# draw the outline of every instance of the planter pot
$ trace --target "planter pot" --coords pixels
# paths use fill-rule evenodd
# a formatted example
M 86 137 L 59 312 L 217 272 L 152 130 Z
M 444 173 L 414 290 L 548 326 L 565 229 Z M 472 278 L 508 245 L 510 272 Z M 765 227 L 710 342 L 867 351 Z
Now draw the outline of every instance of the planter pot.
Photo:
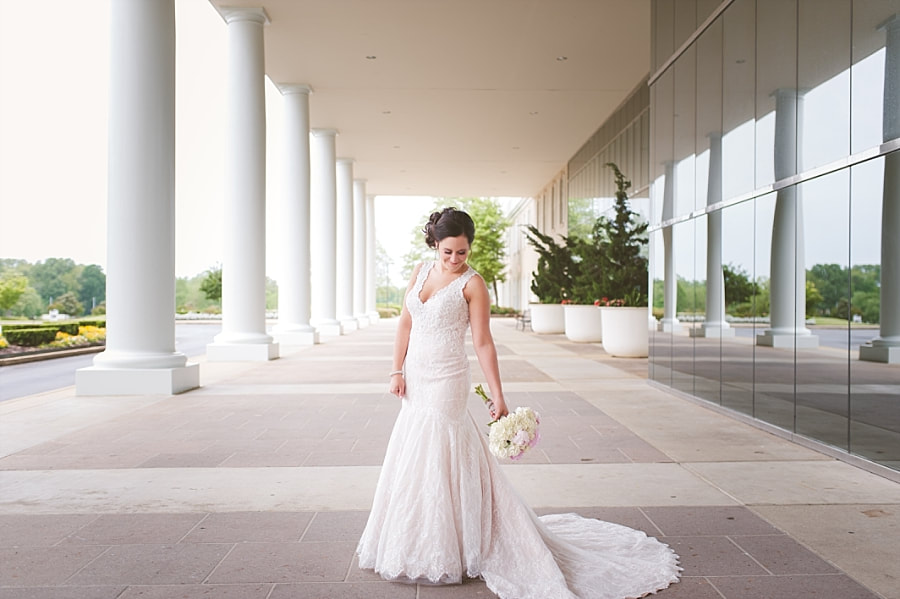
M 541 334 L 559 334 L 563 333 L 565 329 L 564 320 L 564 306 L 561 304 L 530 304 L 529 306 L 531 317 L 531 327 L 533 332 Z
M 648 307 L 601 307 L 603 334 L 603 345 L 606 352 L 615 357 L 648 357 Z
M 572 342 L 602 342 L 602 332 L 601 311 L 596 305 L 565 304 L 565 335 Z

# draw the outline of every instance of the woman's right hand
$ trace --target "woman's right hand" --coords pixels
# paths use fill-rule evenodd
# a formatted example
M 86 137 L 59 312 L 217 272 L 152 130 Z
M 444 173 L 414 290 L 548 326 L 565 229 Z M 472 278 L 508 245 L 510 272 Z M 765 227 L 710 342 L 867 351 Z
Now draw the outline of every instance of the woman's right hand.
M 402 399 L 405 395 L 405 380 L 402 374 L 393 374 L 391 378 L 389 390 L 391 394 L 396 395 L 397 397 Z

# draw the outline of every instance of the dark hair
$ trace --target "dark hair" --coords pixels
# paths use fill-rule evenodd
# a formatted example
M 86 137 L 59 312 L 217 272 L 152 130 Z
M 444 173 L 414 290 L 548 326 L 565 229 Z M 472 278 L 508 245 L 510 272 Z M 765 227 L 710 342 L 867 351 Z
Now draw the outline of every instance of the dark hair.
M 471 217 L 465 212 L 452 207 L 446 207 L 442 211 L 432 213 L 427 223 L 423 229 L 426 243 L 429 248 L 436 249 L 439 242 L 445 238 L 458 236 L 465 234 L 470 245 L 474 241 L 475 233 L 475 226 Z

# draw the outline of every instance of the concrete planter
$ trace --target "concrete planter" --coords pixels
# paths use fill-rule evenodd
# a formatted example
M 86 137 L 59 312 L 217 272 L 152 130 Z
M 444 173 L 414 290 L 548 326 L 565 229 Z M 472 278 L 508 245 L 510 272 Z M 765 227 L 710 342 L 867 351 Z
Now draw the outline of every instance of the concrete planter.
M 648 357 L 648 326 L 648 307 L 601 307 L 603 333 L 603 345 L 606 352 L 615 357 Z
M 563 333 L 565 329 L 563 304 L 530 304 L 529 306 L 531 317 L 531 327 L 534 332 L 540 334 L 559 334 Z
M 572 304 L 565 304 L 565 335 L 571 341 L 597 343 L 602 341 L 602 326 L 600 309 L 595 305 Z

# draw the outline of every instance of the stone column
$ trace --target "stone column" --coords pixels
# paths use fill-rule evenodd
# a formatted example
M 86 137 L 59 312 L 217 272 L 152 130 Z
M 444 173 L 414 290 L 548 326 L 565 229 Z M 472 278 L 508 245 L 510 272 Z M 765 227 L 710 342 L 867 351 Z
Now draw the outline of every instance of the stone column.
M 860 348 L 859 359 L 887 363 L 900 363 L 900 150 L 885 155 L 884 171 L 881 241 L 880 335 Z M 900 52 L 900 17 L 894 15 L 878 27 L 886 30 L 886 44 L 883 109 L 883 142 L 900 138 Z
M 117 395 L 172 394 L 199 387 L 199 365 L 187 363 L 186 357 L 175 349 L 175 12 L 173 0 L 110 3 L 110 61 L 108 136 L 107 279 L 107 348 L 94 358 L 93 366 L 76 371 L 76 395 Z
M 371 322 L 377 322 L 380 317 L 376 305 L 376 260 L 377 250 L 375 232 L 375 217 L 374 196 L 367 195 L 365 200 L 366 212 L 366 275 L 365 308 Z
M 353 249 L 354 253 L 353 264 L 353 314 L 361 329 L 369 325 L 369 319 L 365 307 L 366 279 L 366 252 L 367 248 L 366 237 L 367 233 L 366 226 L 366 181 L 362 179 L 354 179 L 353 184 Z
M 312 313 L 311 324 L 317 328 L 321 335 L 340 335 L 342 331 L 340 324 L 336 317 L 336 216 L 336 139 L 337 131 L 333 129 L 311 129 L 311 229 L 310 233 L 312 260 Z
M 810 348 L 818 346 L 818 337 L 813 335 L 805 325 L 805 263 L 802 206 L 797 185 L 791 185 L 777 190 L 770 256 L 770 328 L 757 336 L 757 345 L 787 348 Z M 794 88 L 781 88 L 774 92 L 776 100 L 774 152 L 775 181 L 781 181 L 797 173 L 798 156 L 798 135 L 802 97 Z
M 720 209 L 707 214 L 707 238 L 706 289 L 706 319 L 699 327 L 690 329 L 691 336 L 704 337 L 734 337 L 735 331 L 725 319 L 724 278 L 722 266 L 722 213 Z M 721 134 L 717 132 L 709 135 L 710 139 L 707 205 L 712 206 L 722 201 L 722 143 Z
M 285 187 L 282 199 L 282 216 L 279 220 L 282 230 L 283 256 L 285 265 L 279 284 L 278 304 L 279 320 L 274 330 L 278 343 L 298 345 L 314 344 L 318 342 L 318 333 L 309 323 L 311 315 L 310 198 L 309 94 L 312 88 L 305 84 L 289 84 L 279 86 L 284 99 L 285 175 Z
M 266 146 L 264 80 L 264 50 L 263 29 L 269 20 L 264 10 L 259 8 L 222 8 L 221 13 L 227 24 L 228 51 L 227 122 L 225 149 L 224 247 L 222 270 L 222 331 L 207 348 L 207 358 L 211 361 L 265 361 L 279 357 L 279 347 L 266 332 L 265 311 L 265 196 Z
M 675 267 L 673 235 L 673 226 L 669 225 L 662 230 L 664 246 L 664 316 L 658 326 L 658 330 L 668 332 L 676 332 L 680 330 L 680 324 L 677 318 L 677 276 Z M 674 213 L 675 165 L 673 161 L 666 161 L 665 166 L 665 176 L 662 215 L 663 222 L 674 217 Z
M 342 333 L 351 332 L 358 329 L 358 324 L 353 315 L 353 228 L 354 224 L 353 211 L 353 160 L 349 158 L 338 158 L 336 162 L 336 244 L 337 248 L 336 257 L 337 281 L 337 319 L 341 323 Z

